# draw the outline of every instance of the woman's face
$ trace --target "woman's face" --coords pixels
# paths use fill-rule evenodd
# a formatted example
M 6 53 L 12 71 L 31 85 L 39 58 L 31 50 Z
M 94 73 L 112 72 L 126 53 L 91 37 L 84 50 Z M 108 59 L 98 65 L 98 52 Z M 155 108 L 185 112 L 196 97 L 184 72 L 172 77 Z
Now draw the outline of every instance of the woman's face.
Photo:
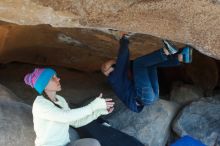
M 59 79 L 55 74 L 50 80 L 45 89 L 45 90 L 50 91 L 61 91 L 60 77 Z

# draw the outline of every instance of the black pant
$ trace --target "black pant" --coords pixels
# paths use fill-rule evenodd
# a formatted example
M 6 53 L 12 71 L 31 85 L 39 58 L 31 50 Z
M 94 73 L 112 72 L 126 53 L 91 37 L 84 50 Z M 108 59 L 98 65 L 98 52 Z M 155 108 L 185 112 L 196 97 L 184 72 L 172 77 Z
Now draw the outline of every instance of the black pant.
M 102 125 L 101 123 L 96 120 L 87 125 L 79 128 L 77 128 L 77 130 L 79 133 L 81 138 L 94 138 L 98 140 L 100 142 L 101 146 L 144 146 L 143 144 L 133 137 L 126 134 L 116 129 Z

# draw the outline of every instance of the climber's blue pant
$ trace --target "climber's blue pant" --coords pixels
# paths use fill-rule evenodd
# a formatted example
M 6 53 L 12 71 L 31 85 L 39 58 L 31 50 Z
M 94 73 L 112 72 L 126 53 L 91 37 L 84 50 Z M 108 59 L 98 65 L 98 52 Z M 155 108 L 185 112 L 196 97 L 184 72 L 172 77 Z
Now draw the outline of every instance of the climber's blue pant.
M 142 56 L 136 59 L 132 62 L 130 62 L 129 57 L 129 51 L 128 47 L 129 41 L 123 38 L 120 41 L 120 46 L 116 63 L 114 67 L 114 71 L 110 73 L 108 77 L 108 81 L 112 88 L 115 93 L 124 104 L 130 109 L 135 112 L 142 112 L 144 105 L 148 105 L 151 104 L 158 99 L 159 93 L 159 89 L 157 73 L 157 67 L 168 67 L 180 65 L 176 55 L 172 56 L 168 56 L 163 53 L 163 49 L 154 52 L 147 55 Z M 133 73 L 132 78 L 128 75 L 131 68 Z M 138 105 L 137 102 L 142 104 Z
M 137 95 L 137 98 L 142 104 L 147 105 L 154 103 L 159 97 L 159 88 L 157 72 L 157 68 L 160 67 L 170 67 L 180 65 L 180 63 L 177 58 L 176 56 L 168 56 L 164 54 L 163 49 L 161 49 L 159 50 L 154 52 L 140 57 L 134 60 L 133 65 L 134 82 Z

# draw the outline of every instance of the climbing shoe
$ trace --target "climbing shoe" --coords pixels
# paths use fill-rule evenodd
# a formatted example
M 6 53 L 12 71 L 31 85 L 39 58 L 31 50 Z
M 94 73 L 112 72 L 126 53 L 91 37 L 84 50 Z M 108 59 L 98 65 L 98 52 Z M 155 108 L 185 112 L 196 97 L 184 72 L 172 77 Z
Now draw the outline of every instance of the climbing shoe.
M 187 46 L 183 48 L 180 53 L 181 54 L 183 55 L 183 62 L 186 63 L 191 63 L 192 61 L 192 48 L 191 48 L 188 46 Z
M 171 43 L 171 42 L 167 40 L 163 40 L 164 47 L 166 48 L 171 55 L 175 54 L 179 51 L 178 50 L 175 46 L 175 45 Z

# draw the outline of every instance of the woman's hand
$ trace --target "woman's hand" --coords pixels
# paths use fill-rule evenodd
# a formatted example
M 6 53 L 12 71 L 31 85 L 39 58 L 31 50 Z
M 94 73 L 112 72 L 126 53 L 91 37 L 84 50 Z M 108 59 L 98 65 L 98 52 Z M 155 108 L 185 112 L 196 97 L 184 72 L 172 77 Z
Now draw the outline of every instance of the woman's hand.
M 110 114 L 114 109 L 114 107 L 115 101 L 114 103 L 112 98 L 106 98 L 105 100 L 107 108 L 107 110 Z M 101 92 L 100 95 L 96 98 L 102 98 L 102 94 L 103 95 Z
M 114 109 L 114 104 L 115 104 L 111 98 L 107 98 L 105 99 L 106 103 L 108 112 L 111 113 Z
M 108 113 L 112 113 L 114 109 L 114 107 L 113 107 L 109 109 L 108 108 Z

